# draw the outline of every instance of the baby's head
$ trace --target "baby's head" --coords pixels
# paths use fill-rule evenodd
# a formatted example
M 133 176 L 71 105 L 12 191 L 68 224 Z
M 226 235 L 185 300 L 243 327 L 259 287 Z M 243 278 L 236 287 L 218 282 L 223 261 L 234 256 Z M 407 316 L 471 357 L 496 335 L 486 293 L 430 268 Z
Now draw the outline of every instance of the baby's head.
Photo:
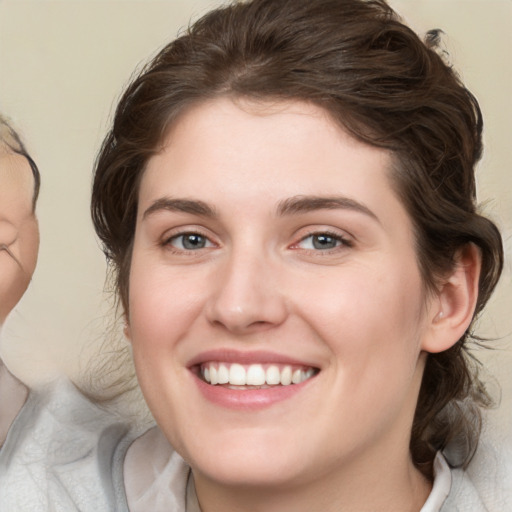
M 0 326 L 7 316 L 21 298 L 27 288 L 36 265 L 39 243 L 39 236 L 38 225 L 35 213 L 35 206 L 39 192 L 40 176 L 37 167 L 27 152 L 18 135 L 7 122 L 4 118 L 0 116 Z

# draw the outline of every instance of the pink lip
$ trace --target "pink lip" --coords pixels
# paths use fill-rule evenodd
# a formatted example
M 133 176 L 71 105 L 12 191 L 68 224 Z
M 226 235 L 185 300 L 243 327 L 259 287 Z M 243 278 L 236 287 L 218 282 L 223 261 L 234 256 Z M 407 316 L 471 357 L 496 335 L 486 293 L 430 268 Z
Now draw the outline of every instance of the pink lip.
M 216 361 L 229 363 L 234 362 L 242 364 L 260 364 L 271 363 L 304 366 L 314 366 L 306 362 L 271 352 L 257 351 L 249 351 L 245 352 L 226 349 L 218 349 L 200 353 L 189 361 L 187 365 L 191 371 L 194 381 L 202 394 L 208 401 L 225 408 L 239 410 L 256 410 L 263 409 L 290 398 L 304 390 L 315 377 L 298 384 L 293 384 L 286 386 L 279 386 L 263 389 L 234 390 L 222 385 L 211 385 L 203 381 L 197 374 L 196 368 L 203 363 Z
M 194 380 L 200 391 L 207 400 L 215 404 L 229 409 L 248 410 L 257 410 L 269 407 L 275 404 L 288 399 L 301 392 L 315 377 L 298 384 L 294 384 L 286 386 L 276 386 L 271 388 L 263 389 L 234 390 L 220 385 L 211 385 L 201 380 L 198 376 L 194 374 Z
M 246 351 L 248 352 L 226 349 L 217 349 L 203 352 L 191 359 L 187 364 L 189 368 L 193 366 L 208 362 L 220 361 L 229 363 L 252 364 L 263 364 L 267 363 L 284 364 L 302 366 L 315 366 L 310 363 L 271 352 L 261 351 Z

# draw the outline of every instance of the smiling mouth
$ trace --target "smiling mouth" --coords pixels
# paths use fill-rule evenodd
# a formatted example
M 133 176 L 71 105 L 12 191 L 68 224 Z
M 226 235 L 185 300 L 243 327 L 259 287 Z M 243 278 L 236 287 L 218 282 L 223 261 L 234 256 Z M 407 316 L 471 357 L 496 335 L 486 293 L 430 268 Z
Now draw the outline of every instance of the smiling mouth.
M 299 384 L 308 380 L 315 376 L 320 371 L 316 368 L 293 365 L 263 364 L 255 364 L 245 365 L 237 363 L 217 362 L 208 362 L 200 365 L 198 371 L 199 377 L 205 382 L 213 386 L 221 385 L 233 389 L 243 390 L 250 389 L 262 389 Z

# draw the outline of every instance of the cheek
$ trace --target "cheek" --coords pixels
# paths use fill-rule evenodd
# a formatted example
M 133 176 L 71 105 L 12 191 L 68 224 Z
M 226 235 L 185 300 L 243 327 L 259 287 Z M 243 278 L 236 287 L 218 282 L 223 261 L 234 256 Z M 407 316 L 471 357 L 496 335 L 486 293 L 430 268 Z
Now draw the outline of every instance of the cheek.
M 18 264 L 4 251 L 0 251 L 0 324 L 2 324 L 7 316 L 22 297 L 27 288 L 31 277 L 21 270 Z
M 33 217 L 27 221 L 20 233 L 20 258 L 23 267 L 26 273 L 31 276 L 33 273 L 36 267 L 38 257 L 39 245 L 40 241 L 38 223 L 36 219 Z
M 414 373 L 424 328 L 423 314 L 424 302 L 421 280 L 415 268 L 408 271 L 386 266 L 384 271 L 373 270 L 366 272 L 353 270 L 345 273 L 343 279 L 322 283 L 315 288 L 312 282 L 308 293 L 303 295 L 302 304 L 302 314 L 306 324 L 313 326 L 321 339 L 330 347 L 334 363 L 343 370 L 339 375 L 355 381 L 365 374 L 373 382 L 384 376 L 392 381 L 397 373 L 406 378 Z
M 4 244 L 8 246 L 12 244 L 17 237 L 18 231 L 12 223 L 5 220 L 0 220 L 0 244 Z
M 420 343 L 423 331 L 418 319 L 422 314 L 423 304 L 421 290 L 421 284 L 414 273 L 401 277 L 392 273 L 380 277 L 374 273 L 371 279 L 360 280 L 355 277 L 346 277 L 343 286 L 334 287 L 331 291 L 332 298 L 325 297 L 311 302 L 315 307 L 307 309 L 307 324 L 315 326 L 316 331 L 324 343 L 329 345 L 333 372 L 329 372 L 329 389 L 333 390 L 329 408 L 329 416 L 333 418 L 333 435 L 340 424 L 353 429 L 354 440 L 358 438 L 356 433 L 368 429 L 368 437 L 377 424 L 383 429 L 401 415 L 401 410 L 414 411 L 423 366 L 417 364 L 420 357 Z
M 182 353 L 187 345 L 185 340 L 195 326 L 201 311 L 201 299 L 204 289 L 181 272 L 179 276 L 168 268 L 149 263 L 134 253 L 130 272 L 129 309 L 130 320 L 128 329 L 138 381 L 146 401 L 154 417 L 173 446 L 182 453 L 186 453 L 182 440 L 188 438 L 187 433 L 195 429 L 198 425 L 189 425 L 187 411 L 195 405 L 188 394 L 183 391 L 190 388 L 190 375 L 184 364 L 185 358 Z
M 134 253 L 130 273 L 129 302 L 130 332 L 134 350 L 138 349 L 153 353 L 172 349 L 187 332 L 201 308 L 202 287 L 197 285 L 197 280 L 188 279 L 186 272 L 182 272 L 178 275 L 160 264 L 155 264 L 144 260 Z

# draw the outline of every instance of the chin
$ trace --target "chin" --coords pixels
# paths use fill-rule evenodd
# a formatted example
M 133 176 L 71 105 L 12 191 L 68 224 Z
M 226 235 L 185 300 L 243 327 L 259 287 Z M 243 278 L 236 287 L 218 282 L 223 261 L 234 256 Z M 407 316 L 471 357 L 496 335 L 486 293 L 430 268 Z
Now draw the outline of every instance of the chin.
M 199 474 L 220 485 L 234 488 L 238 487 L 251 488 L 266 488 L 290 486 L 295 482 L 301 480 L 301 472 L 296 467 L 292 469 L 290 462 L 273 460 L 259 461 L 254 461 L 247 456 L 240 460 L 227 460 L 224 458 L 215 462 L 198 461 L 191 466 L 195 475 Z
M 227 486 L 260 487 L 291 485 L 296 481 L 302 480 L 307 467 L 311 467 L 312 461 L 303 450 L 298 449 L 300 444 L 291 440 L 290 436 L 282 435 L 260 435 L 226 435 L 222 440 L 217 438 L 207 441 L 199 442 L 199 437 L 190 449 L 184 449 L 182 454 L 196 474 L 200 474 L 210 480 Z

